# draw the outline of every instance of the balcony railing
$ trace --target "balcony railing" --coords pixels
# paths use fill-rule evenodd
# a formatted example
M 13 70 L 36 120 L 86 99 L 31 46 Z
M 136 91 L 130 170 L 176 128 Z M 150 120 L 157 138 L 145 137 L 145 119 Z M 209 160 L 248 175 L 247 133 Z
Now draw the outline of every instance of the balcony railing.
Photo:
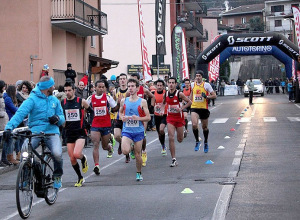
M 51 22 L 52 24 L 68 31 L 79 35 L 84 36 L 102 35 L 107 34 L 107 15 L 99 10 L 86 3 L 81 0 L 52 0 L 52 9 Z
M 197 41 L 200 42 L 207 42 L 208 40 L 208 32 L 206 29 L 204 32 L 204 35 L 200 37 L 197 37 Z

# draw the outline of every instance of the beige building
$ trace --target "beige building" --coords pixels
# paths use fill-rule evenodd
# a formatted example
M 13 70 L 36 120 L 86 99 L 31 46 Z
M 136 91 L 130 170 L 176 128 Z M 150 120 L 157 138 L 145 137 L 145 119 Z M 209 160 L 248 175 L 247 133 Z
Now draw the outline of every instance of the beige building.
M 62 85 L 65 80 L 64 72 L 67 67 L 67 63 L 72 63 L 74 70 L 78 73 L 77 77 L 77 81 L 88 71 L 93 73 L 91 78 L 94 80 L 111 68 L 117 66 L 118 62 L 102 58 L 102 35 L 107 35 L 107 15 L 99 10 L 101 7 L 101 0 L 25 0 L 1 0 L 0 15 L 0 28 L 1 32 L 0 43 L 0 63 L 1 67 L 0 78 L 9 84 L 13 84 L 18 80 L 28 80 L 36 82 L 38 81 L 44 64 L 48 64 L 50 68 L 49 75 L 54 76 L 57 85 Z

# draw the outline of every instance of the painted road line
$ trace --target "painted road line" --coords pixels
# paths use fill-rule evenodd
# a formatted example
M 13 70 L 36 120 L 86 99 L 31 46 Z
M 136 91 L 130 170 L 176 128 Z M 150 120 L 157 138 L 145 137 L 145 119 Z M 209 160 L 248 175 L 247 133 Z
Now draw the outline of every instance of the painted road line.
M 239 144 L 237 148 L 244 148 L 245 144 L 243 143 L 244 144 Z
M 234 187 L 234 185 L 224 185 L 221 192 L 216 205 L 214 211 L 212 218 L 212 220 L 225 220 L 229 204 Z
M 235 156 L 242 156 L 243 152 L 242 150 L 238 150 L 240 151 L 235 151 Z
M 241 139 L 240 143 L 246 143 L 246 139 Z
M 296 107 L 300 108 L 300 105 L 299 104 L 295 104 L 296 106 Z
M 238 120 L 240 121 L 238 122 L 242 123 L 251 122 L 251 117 L 244 117 Z
M 218 118 L 216 119 L 211 123 L 226 123 L 229 118 Z
M 234 166 L 239 166 L 241 162 L 241 158 L 234 158 L 232 164 Z
M 243 136 L 243 138 L 247 138 L 248 136 L 249 135 L 244 133 Z
M 255 117 L 254 116 L 256 112 L 256 105 L 255 105 L 253 110 L 251 114 L 251 117 Z
M 290 120 L 292 122 L 299 122 L 300 121 L 300 117 L 287 117 L 289 121 Z
M 276 117 L 263 117 L 264 122 L 277 122 L 277 121 Z

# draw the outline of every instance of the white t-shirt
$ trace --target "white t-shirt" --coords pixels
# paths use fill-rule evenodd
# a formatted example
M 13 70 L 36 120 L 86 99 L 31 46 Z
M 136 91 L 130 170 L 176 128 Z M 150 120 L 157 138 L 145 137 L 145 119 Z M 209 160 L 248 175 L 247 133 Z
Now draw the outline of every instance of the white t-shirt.
M 109 107 L 113 108 L 116 107 L 117 103 L 116 102 L 113 98 L 113 97 L 107 94 L 106 93 L 107 100 L 109 104 Z M 100 96 L 95 95 L 96 100 L 97 99 L 101 99 L 103 95 L 103 94 Z M 88 100 L 91 101 L 91 100 L 92 99 Z
M 204 84 L 204 89 L 210 93 L 214 91 L 210 84 L 206 82 Z M 191 84 L 191 88 L 193 91 L 194 86 L 196 82 Z

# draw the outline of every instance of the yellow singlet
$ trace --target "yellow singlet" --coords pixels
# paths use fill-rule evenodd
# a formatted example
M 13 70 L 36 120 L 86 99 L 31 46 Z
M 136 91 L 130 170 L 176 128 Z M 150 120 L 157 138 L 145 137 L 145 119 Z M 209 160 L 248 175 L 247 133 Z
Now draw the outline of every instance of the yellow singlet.
M 199 85 L 195 82 L 194 86 L 193 91 L 192 103 L 191 108 L 202 109 L 208 109 L 208 103 L 207 99 L 203 98 L 202 95 L 203 91 L 207 96 L 208 94 L 209 93 L 205 90 L 204 86 L 205 82 L 203 82 Z

